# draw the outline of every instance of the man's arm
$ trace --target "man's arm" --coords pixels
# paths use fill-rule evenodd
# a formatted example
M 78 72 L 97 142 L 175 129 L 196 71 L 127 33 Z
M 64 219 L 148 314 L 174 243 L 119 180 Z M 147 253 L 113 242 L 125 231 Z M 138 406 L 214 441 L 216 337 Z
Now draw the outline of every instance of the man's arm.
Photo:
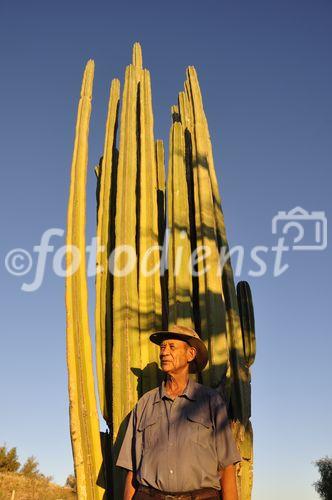
M 235 466 L 231 464 L 224 468 L 220 470 L 220 482 L 222 493 L 222 500 L 238 500 Z
M 128 471 L 126 476 L 125 483 L 124 493 L 123 500 L 132 500 L 133 497 L 136 491 L 134 484 L 134 476 L 132 471 Z
M 135 425 L 136 417 L 135 413 L 136 409 L 136 405 L 134 409 L 131 413 L 125 435 L 117 460 L 116 465 L 123 468 L 123 469 L 127 469 L 127 473 L 124 487 L 123 500 L 131 500 L 135 493 L 135 485 L 136 481 L 134 477 L 134 456 L 133 458 L 134 450 L 133 448 L 135 443 Z

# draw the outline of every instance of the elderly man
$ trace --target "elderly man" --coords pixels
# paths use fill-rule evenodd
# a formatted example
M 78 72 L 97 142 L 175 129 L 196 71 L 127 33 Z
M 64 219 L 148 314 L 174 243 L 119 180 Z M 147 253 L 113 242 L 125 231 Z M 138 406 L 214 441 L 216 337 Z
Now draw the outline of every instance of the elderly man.
M 160 357 L 161 367 L 167 376 L 161 386 L 148 392 L 141 397 L 132 412 L 116 465 L 128 470 L 125 483 L 124 500 L 149 500 L 194 499 L 198 500 L 222 498 L 224 500 L 238 500 L 234 464 L 241 460 L 231 433 L 227 418 L 226 406 L 218 392 L 195 382 L 189 378 L 189 372 L 201 371 L 207 365 L 208 353 L 204 343 L 195 331 L 187 327 L 176 325 L 169 331 L 156 332 L 150 336 L 150 340 L 160 346 Z

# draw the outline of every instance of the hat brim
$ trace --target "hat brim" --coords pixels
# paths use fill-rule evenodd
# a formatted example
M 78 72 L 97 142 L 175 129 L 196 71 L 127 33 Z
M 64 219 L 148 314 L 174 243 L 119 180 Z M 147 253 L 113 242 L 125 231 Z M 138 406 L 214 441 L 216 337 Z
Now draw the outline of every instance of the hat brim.
M 150 339 L 154 344 L 160 345 L 163 340 L 170 339 L 176 339 L 184 341 L 196 349 L 196 356 L 194 360 L 190 364 L 190 373 L 201 372 L 205 367 L 208 361 L 208 352 L 206 347 L 203 341 L 199 338 L 188 335 L 181 333 L 169 331 L 157 331 L 150 335 Z

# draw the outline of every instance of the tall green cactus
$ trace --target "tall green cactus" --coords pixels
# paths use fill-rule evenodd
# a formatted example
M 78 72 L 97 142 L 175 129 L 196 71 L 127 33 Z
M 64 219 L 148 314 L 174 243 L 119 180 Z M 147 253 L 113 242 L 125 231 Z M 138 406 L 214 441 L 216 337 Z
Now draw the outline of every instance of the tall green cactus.
M 67 231 L 67 268 L 69 272 L 73 263 L 74 249 L 76 248 L 80 257 L 80 264 L 77 271 L 68 275 L 66 279 L 67 343 L 68 384 L 70 408 L 70 426 L 76 476 L 77 480 L 77 492 L 80 499 L 95 500 L 103 498 L 103 490 L 97 484 L 98 477 L 102 471 L 102 457 L 99 430 L 98 415 L 95 396 L 91 344 L 89 330 L 87 284 L 86 278 L 85 235 L 85 214 L 86 208 L 85 191 L 88 155 L 88 139 L 94 69 L 94 62 L 88 61 L 84 74 L 78 111 L 74 150 L 72 162 L 70 191 L 68 206 Z
M 224 394 L 229 410 L 233 431 L 244 460 L 238 468 L 238 487 L 241 500 L 250 500 L 252 484 L 252 430 L 250 422 L 250 367 L 255 357 L 255 340 L 253 310 L 249 285 L 241 282 L 236 291 L 230 259 L 220 263 L 220 251 L 225 255 L 229 251 L 209 132 L 196 71 L 193 67 L 188 67 L 184 90 L 178 95 L 178 105 L 173 106 L 169 148 L 167 190 L 165 183 L 164 151 L 163 142 L 154 140 L 150 74 L 143 66 L 141 47 L 136 43 L 133 49 L 132 64 L 126 68 L 121 110 L 119 150 L 116 139 L 120 98 L 120 83 L 114 79 L 111 87 L 103 157 L 97 169 L 97 233 L 100 250 L 97 256 L 95 326 L 96 330 L 96 360 L 101 411 L 110 431 L 107 441 L 107 475 L 112 484 L 107 489 L 107 498 L 120 499 L 122 483 L 121 473 L 113 466 L 124 431 L 127 416 L 141 394 L 160 382 L 157 347 L 149 342 L 149 335 L 154 331 L 177 323 L 195 327 L 209 349 L 209 363 L 198 380 L 215 387 Z M 80 334 L 68 350 L 73 365 L 68 364 L 70 380 L 79 375 L 83 393 L 77 388 L 71 392 L 71 398 L 80 410 L 89 389 L 91 413 L 80 412 L 78 424 L 75 411 L 70 414 L 73 442 L 77 441 L 75 432 L 84 432 L 73 449 L 79 485 L 79 498 L 95 498 L 96 469 L 101 466 L 101 455 L 92 379 L 92 363 L 85 350 L 81 353 L 79 338 L 89 339 L 86 310 L 76 306 L 75 295 L 85 297 L 84 268 L 77 278 L 69 279 L 67 298 L 69 333 L 73 311 Z M 77 198 L 71 195 L 69 207 L 68 242 L 83 244 L 85 202 L 83 193 L 87 155 L 87 137 L 90 96 L 85 83 L 81 106 L 85 114 L 78 121 L 77 133 L 86 139 L 75 142 L 71 193 L 79 186 Z M 166 220 L 168 229 L 167 269 L 165 274 L 161 266 L 164 260 Z M 90 456 L 80 450 L 86 446 Z M 92 85 L 90 66 L 88 80 Z M 130 272 L 120 273 L 129 266 Z M 80 172 L 76 158 L 80 159 Z

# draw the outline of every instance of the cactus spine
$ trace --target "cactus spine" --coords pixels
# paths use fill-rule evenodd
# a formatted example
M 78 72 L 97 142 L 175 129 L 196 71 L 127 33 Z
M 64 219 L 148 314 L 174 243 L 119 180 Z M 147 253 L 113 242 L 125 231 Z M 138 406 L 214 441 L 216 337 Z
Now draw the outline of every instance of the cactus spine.
M 150 73 L 144 69 L 141 48 L 136 42 L 133 49 L 132 64 L 126 68 L 121 110 L 119 151 L 116 146 L 120 85 L 118 80 L 113 80 L 111 86 L 103 157 L 97 169 L 97 242 L 106 250 L 98 252 L 97 260 L 95 325 L 96 329 L 96 360 L 101 411 L 110 431 L 106 438 L 107 498 L 120 499 L 122 483 L 121 472 L 115 469 L 114 464 L 124 431 L 127 416 L 140 396 L 160 381 L 157 347 L 149 342 L 149 335 L 154 331 L 177 323 L 195 327 L 209 349 L 209 363 L 199 380 L 217 389 L 225 395 L 234 434 L 244 460 L 238 468 L 239 499 L 251 499 L 253 454 L 250 415 L 250 368 L 255 356 L 255 339 L 253 309 L 249 285 L 244 282 L 239 283 L 236 291 L 230 259 L 220 263 L 220 256 L 229 252 L 209 132 L 196 71 L 189 66 L 183 92 L 179 93 L 178 104 L 171 108 L 173 121 L 170 133 L 167 183 L 165 180 L 165 163 L 163 142 L 154 140 Z M 71 423 L 75 468 L 77 473 L 79 498 L 99 498 L 100 489 L 95 486 L 101 460 L 97 412 L 95 407 L 90 340 L 87 321 L 85 267 L 67 281 L 68 366 L 70 383 Z M 84 192 L 87 158 L 87 141 L 93 69 L 89 62 L 82 89 L 73 161 L 70 199 L 68 213 L 68 243 L 84 248 L 85 203 Z M 163 272 L 165 240 L 168 240 L 167 271 Z M 169 233 L 165 239 L 166 221 Z
M 94 500 L 102 498 L 103 490 L 97 486 L 97 480 L 102 464 L 102 459 L 99 430 L 98 415 L 95 396 L 90 335 L 89 331 L 88 308 L 85 256 L 85 191 L 88 155 L 88 138 L 94 68 L 94 61 L 88 61 L 84 74 L 77 118 L 75 142 L 72 163 L 70 191 L 68 207 L 67 232 L 67 269 L 71 268 L 73 257 L 72 249 L 76 247 L 80 256 L 80 264 L 77 271 L 66 278 L 67 338 L 67 350 L 68 382 L 70 406 L 70 425 L 78 495 L 80 499 Z

